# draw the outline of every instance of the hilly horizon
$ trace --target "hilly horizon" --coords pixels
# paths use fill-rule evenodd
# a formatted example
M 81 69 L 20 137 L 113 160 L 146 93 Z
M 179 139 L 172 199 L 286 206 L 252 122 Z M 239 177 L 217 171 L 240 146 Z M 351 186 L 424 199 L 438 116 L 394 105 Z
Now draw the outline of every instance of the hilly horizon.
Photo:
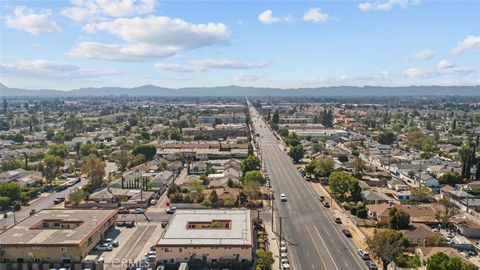
M 290 88 L 286 89 L 261 87 L 246 87 L 231 85 L 229 86 L 205 87 L 166 88 L 153 85 L 145 85 L 137 87 L 128 88 L 122 87 L 102 87 L 96 88 L 92 87 L 67 90 L 62 90 L 42 89 L 36 90 L 16 88 L 12 88 L 0 83 L 0 96 L 11 97 L 30 96 L 35 97 L 39 97 L 43 96 L 48 97 L 62 96 L 66 97 L 95 96 L 163 96 L 170 97 L 193 96 L 275 96 L 281 97 L 292 96 L 331 97 L 354 96 L 364 97 L 369 96 L 436 96 L 480 96 L 480 86 L 419 86 L 397 87 L 369 86 L 358 87 L 356 86 L 340 86 L 309 88 Z

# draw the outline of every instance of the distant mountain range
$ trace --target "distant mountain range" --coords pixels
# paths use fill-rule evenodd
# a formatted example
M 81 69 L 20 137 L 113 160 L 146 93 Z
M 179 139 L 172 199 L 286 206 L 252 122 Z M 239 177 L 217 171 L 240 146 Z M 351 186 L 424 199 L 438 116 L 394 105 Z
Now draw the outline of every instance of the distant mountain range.
M 370 96 L 374 97 L 403 96 L 480 96 L 480 85 L 474 86 L 425 86 L 391 87 L 367 86 L 362 87 L 346 86 L 286 89 L 231 86 L 209 87 L 197 87 L 173 89 L 174 88 L 165 88 L 152 85 L 147 85 L 131 88 L 112 87 L 90 88 L 82 88 L 65 91 L 46 89 L 34 90 L 14 88 L 10 88 L 0 83 L 0 96 L 15 97 L 23 96 L 40 97 L 69 97 L 92 96 L 119 96 L 123 95 L 134 96 L 162 96 L 177 97 L 188 96 L 192 97 L 197 96 L 232 96 L 236 97 L 249 96 L 282 96 L 280 97 L 295 96 L 328 97 L 349 97 L 353 96 L 362 97 Z

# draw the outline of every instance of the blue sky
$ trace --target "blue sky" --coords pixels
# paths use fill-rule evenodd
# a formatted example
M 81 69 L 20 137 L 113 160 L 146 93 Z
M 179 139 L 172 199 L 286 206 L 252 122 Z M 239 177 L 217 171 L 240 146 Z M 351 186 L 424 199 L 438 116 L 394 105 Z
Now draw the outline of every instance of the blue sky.
M 119 86 L 130 87 L 151 84 L 167 87 L 213 86 L 230 85 L 278 87 L 285 88 L 342 85 L 371 85 L 394 86 L 423 85 L 480 85 L 480 1 L 430 1 L 408 0 L 352 1 L 185 1 L 137 0 L 73 0 L 69 1 L 1 1 L 1 34 L 0 38 L 1 82 L 11 87 L 38 89 L 48 88 L 65 90 L 83 87 Z

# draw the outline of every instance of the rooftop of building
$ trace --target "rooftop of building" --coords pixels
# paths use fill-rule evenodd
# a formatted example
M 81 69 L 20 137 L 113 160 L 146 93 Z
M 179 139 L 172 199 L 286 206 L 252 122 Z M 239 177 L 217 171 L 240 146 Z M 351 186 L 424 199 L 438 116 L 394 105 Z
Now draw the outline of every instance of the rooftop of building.
M 252 245 L 252 228 L 250 210 L 219 210 L 205 209 L 183 210 L 178 209 L 175 213 L 169 225 L 157 244 L 157 246 L 209 246 L 213 245 L 217 246 L 221 245 L 230 246 L 248 246 Z M 219 227 L 220 223 L 224 225 Z M 196 224 L 199 226 L 192 226 Z
M 0 244 L 5 245 L 78 245 L 87 239 L 113 216 L 117 214 L 117 210 L 99 210 L 59 209 L 46 209 L 40 211 L 33 215 L 21 221 L 0 234 Z

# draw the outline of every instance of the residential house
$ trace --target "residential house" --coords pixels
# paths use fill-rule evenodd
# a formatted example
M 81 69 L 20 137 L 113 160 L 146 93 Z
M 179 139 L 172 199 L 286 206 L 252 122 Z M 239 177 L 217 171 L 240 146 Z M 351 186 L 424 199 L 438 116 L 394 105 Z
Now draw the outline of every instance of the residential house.
M 365 203 L 366 204 L 379 204 L 389 202 L 391 201 L 391 198 L 386 195 L 385 194 L 369 190 L 364 190 L 366 191 L 362 191 L 361 194 L 362 199 Z

